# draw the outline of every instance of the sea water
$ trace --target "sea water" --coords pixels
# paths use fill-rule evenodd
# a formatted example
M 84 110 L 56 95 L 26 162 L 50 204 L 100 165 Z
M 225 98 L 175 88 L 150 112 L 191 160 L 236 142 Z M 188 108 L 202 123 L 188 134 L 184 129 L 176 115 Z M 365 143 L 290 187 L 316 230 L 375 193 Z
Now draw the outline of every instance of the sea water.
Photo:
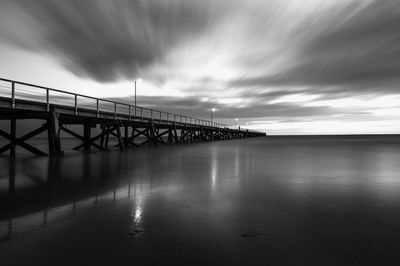
M 263 137 L 248 139 L 165 146 L 88 153 L 67 151 L 63 157 L 44 157 L 22 156 L 11 162 L 7 156 L 0 157 L 0 264 L 11 261 L 17 265 L 32 264 L 43 265 L 101 264 L 105 265 L 129 263 L 147 264 L 216 265 L 226 264 L 321 265 L 383 265 L 399 259 L 400 223 L 400 136 L 311 136 Z

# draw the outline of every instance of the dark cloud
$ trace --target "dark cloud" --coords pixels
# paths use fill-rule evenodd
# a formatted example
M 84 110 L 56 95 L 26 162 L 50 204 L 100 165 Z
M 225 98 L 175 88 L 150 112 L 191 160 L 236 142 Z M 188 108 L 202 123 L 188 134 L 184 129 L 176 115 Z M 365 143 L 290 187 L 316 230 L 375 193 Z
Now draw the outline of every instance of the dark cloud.
M 263 75 L 235 80 L 231 82 L 232 86 L 254 87 L 273 86 L 314 86 L 319 92 L 334 93 L 341 90 L 366 91 L 380 90 L 385 91 L 398 91 L 397 85 L 400 80 L 400 46 L 396 45 L 400 42 L 400 15 L 399 2 L 395 0 L 387 0 L 383 1 L 375 1 L 361 9 L 362 1 L 349 6 L 350 11 L 335 14 L 333 18 L 327 19 L 328 23 L 322 21 L 302 30 L 299 34 L 303 40 L 303 44 L 299 45 L 293 65 L 273 75 Z M 332 86 L 336 86 L 332 91 Z
M 100 0 L 92 1 L 70 0 L 37 0 L 33 1 L 13 0 L 2 0 L 0 13 L 7 25 L 3 24 L 0 30 L 3 35 L 2 41 L 7 41 L 24 48 L 53 54 L 70 71 L 79 76 L 107 82 L 126 78 L 131 79 L 138 75 L 138 72 L 155 62 L 162 61 L 166 54 L 181 43 L 193 38 L 206 30 L 210 22 L 209 16 L 211 11 L 206 3 L 199 4 L 195 1 L 173 0 L 151 0 L 141 1 L 119 0 Z
M 298 70 L 297 77 L 303 76 L 305 82 L 324 85 L 328 84 L 366 84 L 371 83 L 378 84 L 395 82 L 399 82 L 400 64 L 400 47 L 393 44 L 400 43 L 400 16 L 399 1 L 377 1 L 368 6 L 343 23 L 318 35 L 315 39 L 311 40 L 305 48 L 302 55 L 304 59 L 299 68 L 292 73 L 293 76 Z

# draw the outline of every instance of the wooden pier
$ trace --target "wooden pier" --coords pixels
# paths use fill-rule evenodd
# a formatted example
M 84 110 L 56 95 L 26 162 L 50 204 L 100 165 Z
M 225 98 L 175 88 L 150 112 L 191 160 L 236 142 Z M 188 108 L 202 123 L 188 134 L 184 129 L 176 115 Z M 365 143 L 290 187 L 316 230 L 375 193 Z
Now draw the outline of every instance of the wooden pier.
M 36 155 L 50 155 L 62 153 L 63 149 L 61 132 L 78 139 L 82 143 L 73 148 L 88 151 L 92 149 L 104 150 L 109 147 L 110 138 L 116 139 L 117 145 L 120 149 L 131 147 L 154 146 L 161 144 L 168 144 L 191 143 L 265 136 L 265 133 L 237 128 L 231 128 L 227 125 L 210 121 L 151 109 L 114 101 L 87 96 L 22 82 L 0 78 L 1 85 L 0 104 L 0 120 L 10 120 L 8 133 L 0 127 L 0 135 L 9 142 L 0 148 L 0 154 L 8 151 L 11 157 L 15 157 L 17 145 Z M 21 136 L 17 133 L 17 121 L 26 119 L 43 120 L 42 125 Z M 43 132 L 47 132 L 48 146 L 48 153 L 26 142 Z M 74 125 L 75 130 L 68 126 Z M 82 129 L 76 130 L 77 126 Z

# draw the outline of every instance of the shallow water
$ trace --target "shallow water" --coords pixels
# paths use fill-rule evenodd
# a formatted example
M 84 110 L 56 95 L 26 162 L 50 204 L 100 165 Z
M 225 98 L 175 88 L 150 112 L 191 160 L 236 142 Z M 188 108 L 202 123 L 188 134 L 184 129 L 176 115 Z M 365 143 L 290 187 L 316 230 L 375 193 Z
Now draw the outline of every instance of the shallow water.
M 261 264 L 284 265 L 389 265 L 399 259 L 400 221 L 400 138 L 396 136 L 342 137 L 268 137 L 174 146 L 166 146 L 149 149 L 143 148 L 124 151 L 97 152 L 89 154 L 71 152 L 60 158 L 36 158 L 24 157 L 12 162 L 6 157 L 0 157 L 0 265 L 56 265 L 91 264 L 116 265 L 130 263 L 157 265 Z

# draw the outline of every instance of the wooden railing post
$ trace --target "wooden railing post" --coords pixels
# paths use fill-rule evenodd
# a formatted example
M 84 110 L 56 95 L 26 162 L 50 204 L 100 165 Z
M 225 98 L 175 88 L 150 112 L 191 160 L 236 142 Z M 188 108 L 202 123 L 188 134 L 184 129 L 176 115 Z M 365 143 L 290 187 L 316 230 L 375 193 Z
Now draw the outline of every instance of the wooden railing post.
M 11 106 L 13 110 L 15 107 L 15 82 L 12 82 L 11 95 L 12 99 Z
M 74 97 L 75 95 L 74 99 L 75 105 L 75 114 L 76 116 L 78 112 L 77 101 L 77 96 L 75 93 Z
M 98 119 L 99 115 L 99 99 L 96 99 L 96 116 Z
M 49 89 L 46 89 L 46 111 L 49 112 L 50 111 L 49 100 Z

